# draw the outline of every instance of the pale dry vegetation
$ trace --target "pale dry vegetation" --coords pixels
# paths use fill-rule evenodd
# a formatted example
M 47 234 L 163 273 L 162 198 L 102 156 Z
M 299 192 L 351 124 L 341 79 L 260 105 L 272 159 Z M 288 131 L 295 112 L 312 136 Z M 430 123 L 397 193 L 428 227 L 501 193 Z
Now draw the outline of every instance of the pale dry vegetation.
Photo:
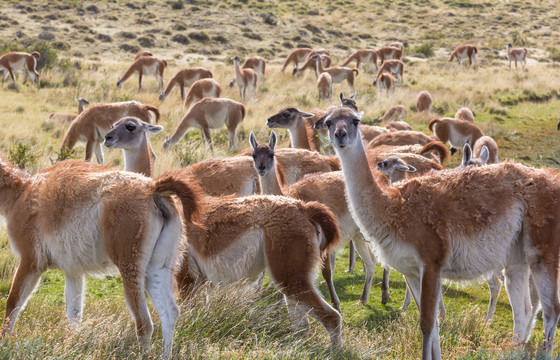
M 158 100 L 157 84 L 151 76 L 144 79 L 144 90 L 137 91 L 137 76 L 117 90 L 116 79 L 128 68 L 137 49 L 147 49 L 170 63 L 163 79 L 165 83 L 183 66 L 207 66 L 222 86 L 222 97 L 239 100 L 238 89 L 226 86 L 233 78 L 232 56 L 261 55 L 268 60 L 265 88 L 259 85 L 257 101 L 247 103 L 247 115 L 239 130 L 239 150 L 247 148 L 249 131 L 253 130 L 260 142 L 269 137 L 266 119 L 288 105 L 306 111 L 338 104 L 338 92 L 351 93 L 346 83 L 334 85 L 332 101 L 319 103 L 313 74 L 293 78 L 290 71 L 279 73 L 284 57 L 298 44 L 330 49 L 335 66 L 357 48 L 376 48 L 396 40 L 403 41 L 405 62 L 404 83 L 389 98 L 370 85 L 374 74 L 368 68 L 355 79 L 356 100 L 367 124 L 393 105 L 404 104 L 409 111 L 405 119 L 416 130 L 428 133 L 427 124 L 434 117 L 453 116 L 459 107 L 469 106 L 484 133 L 495 138 L 500 148 L 500 159 L 515 159 L 529 165 L 560 167 L 560 151 L 556 123 L 560 115 L 560 74 L 554 49 L 560 40 L 558 5 L 552 1 L 523 2 L 466 0 L 381 2 L 340 0 L 327 2 L 265 0 L 155 1 L 82 3 L 71 1 L 21 3 L 16 1 L 0 3 L 0 49 L 4 52 L 15 47 L 30 50 L 41 37 L 40 46 L 49 51 L 51 64 L 40 70 L 42 87 L 39 91 L 22 84 L 23 74 L 18 74 L 18 89 L 8 86 L 0 90 L 0 152 L 33 173 L 51 164 L 49 158 L 57 158 L 66 126 L 43 122 L 53 112 L 74 112 L 76 97 L 87 98 L 91 103 L 135 100 L 160 107 L 164 131 L 150 138 L 157 157 L 156 175 L 171 167 L 185 166 L 212 156 L 195 128 L 169 152 L 161 149 L 166 134 L 171 134 L 185 113 L 176 88 L 163 103 Z M 367 358 L 419 358 L 421 341 L 416 308 L 403 312 L 399 310 L 405 286 L 401 276 L 395 272 L 391 278 L 392 301 L 385 307 L 380 304 L 380 272 L 376 273 L 369 306 L 357 306 L 363 279 L 361 263 L 355 276 L 344 272 L 347 256 L 340 256 L 334 282 L 342 302 L 344 352 L 330 353 L 327 333 L 314 321 L 309 335 L 292 333 L 285 311 L 277 313 L 272 287 L 266 287 L 263 295 L 245 291 L 240 298 L 238 287 L 212 289 L 207 300 L 203 292 L 189 302 L 182 303 L 174 354 L 176 358 Z M 38 290 L 16 326 L 17 336 L 0 342 L 0 358 L 135 358 L 138 352 L 133 323 L 126 310 L 118 277 L 89 280 L 83 328 L 74 332 L 65 324 L 62 274 L 52 270 L 45 275 Z M 492 325 L 483 324 L 488 294 L 485 284 L 465 287 L 448 284 L 445 297 L 448 318 L 441 325 L 443 358 L 487 359 L 537 356 L 533 348 L 540 343 L 542 326 L 539 320 L 526 353 L 516 353 L 507 341 L 512 324 L 510 307 L 503 290 Z M 4 231 L 0 237 L 0 314 L 2 314 L 16 264 Z M 446 62 L 452 49 L 463 42 L 478 45 L 479 71 Z M 526 71 L 508 72 L 504 49 L 507 42 L 530 49 Z M 434 100 L 431 113 L 415 113 L 416 93 L 428 89 Z M 213 131 L 215 156 L 227 156 L 227 130 Z M 107 163 L 122 167 L 123 159 L 120 151 L 104 149 Z M 280 147 L 288 144 L 288 132 L 278 131 Z M 162 335 L 156 333 L 153 354 L 158 354 Z M 85 149 L 80 146 L 71 156 L 83 158 Z M 461 162 L 456 155 L 449 166 Z

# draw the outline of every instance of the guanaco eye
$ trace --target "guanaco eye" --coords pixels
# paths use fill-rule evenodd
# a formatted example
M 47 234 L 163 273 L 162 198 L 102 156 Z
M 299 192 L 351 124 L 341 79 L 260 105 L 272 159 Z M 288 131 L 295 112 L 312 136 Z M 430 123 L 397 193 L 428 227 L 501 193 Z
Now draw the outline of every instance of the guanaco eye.
M 328 127 L 330 127 L 332 124 L 333 123 L 329 120 L 326 120 L 324 124 Z
M 352 121 L 352 122 L 355 126 L 359 126 L 358 125 L 360 122 L 360 120 L 356 118 L 355 117 Z
M 130 132 L 133 132 L 136 128 L 136 126 L 131 124 L 127 124 L 126 126 L 125 124 L 125 128 Z
M 256 159 L 256 155 L 253 153 L 252 155 L 253 159 Z
M 274 154 L 269 154 L 269 158 L 271 159 L 274 158 Z
M 286 118 L 290 116 L 289 113 L 285 112 L 284 114 L 283 112 L 283 117 Z

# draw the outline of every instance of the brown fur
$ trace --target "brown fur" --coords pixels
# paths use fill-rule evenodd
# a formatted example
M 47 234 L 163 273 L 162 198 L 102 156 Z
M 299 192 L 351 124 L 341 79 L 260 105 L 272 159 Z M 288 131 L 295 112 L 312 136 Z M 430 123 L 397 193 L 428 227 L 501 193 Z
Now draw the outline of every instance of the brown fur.
M 244 101 L 246 100 L 246 92 L 248 92 L 249 99 L 251 96 L 251 92 L 256 101 L 256 96 L 258 76 L 256 71 L 251 68 L 241 68 L 239 64 L 240 60 L 238 56 L 233 57 L 234 64 L 234 68 L 236 81 L 239 88 L 240 96 L 241 100 Z
M 434 140 L 434 138 L 426 135 L 420 132 L 414 131 L 399 131 L 395 132 L 388 132 L 380 135 L 373 140 L 369 142 L 368 147 L 376 147 L 382 145 L 412 145 L 416 144 L 425 145 Z
M 399 60 L 401 59 L 402 55 L 402 49 L 396 47 L 390 46 L 385 46 L 376 50 L 377 53 L 380 60 L 381 65 L 383 65 L 386 60 L 394 59 Z
M 354 82 L 355 76 L 359 75 L 359 70 L 356 68 L 351 68 L 336 66 L 324 68 L 323 61 L 316 61 L 317 74 L 325 72 L 329 73 L 331 76 L 333 84 L 336 83 L 342 83 L 345 79 L 352 90 L 354 89 Z M 323 58 L 323 55 L 315 55 L 309 58 L 311 59 L 318 60 Z
M 378 71 L 377 60 L 378 56 L 375 50 L 364 49 L 360 49 L 351 54 L 340 66 L 346 66 L 353 61 L 356 61 L 356 68 L 361 69 L 361 64 L 370 64 L 375 71 Z
M 416 106 L 417 112 L 430 111 L 432 106 L 432 102 L 433 102 L 431 95 L 428 91 L 422 90 L 424 91 L 419 92 L 416 99 Z
M 316 54 L 325 55 L 330 55 L 329 51 L 324 49 L 313 50 L 308 48 L 299 48 L 292 51 L 287 57 L 284 62 L 283 66 L 281 70 L 283 72 L 287 66 L 291 63 L 293 63 L 295 67 L 298 67 L 300 63 L 304 63 L 310 55 L 312 56 Z
M 187 110 L 191 104 L 195 103 L 200 100 L 207 97 L 214 97 L 219 98 L 221 94 L 222 89 L 218 82 L 212 78 L 207 78 L 201 79 L 193 83 L 188 92 L 184 105 Z
M 411 126 L 407 123 L 403 121 L 391 121 L 386 124 L 385 127 L 391 131 L 411 131 L 413 130 Z
M 229 149 L 234 149 L 237 145 L 237 128 L 244 119 L 246 112 L 244 105 L 234 100 L 223 98 L 204 98 L 196 103 L 185 115 L 182 119 L 177 128 L 170 138 L 167 137 L 163 145 L 165 149 L 178 142 L 185 134 L 190 127 L 197 127 L 201 129 L 203 137 L 213 152 L 213 141 L 210 132 L 209 118 L 223 114 L 223 117 L 217 118 L 213 121 L 215 127 L 217 123 L 220 127 L 224 125 L 228 128 Z
M 198 211 L 197 198 L 188 184 L 170 173 L 157 181 L 138 175 L 80 161 L 70 160 L 59 163 L 31 177 L 0 159 L 0 197 L 2 201 L 0 211 L 6 217 L 10 242 L 20 261 L 6 304 L 3 335 L 9 335 L 17 319 L 17 313 L 30 295 L 38 282 L 42 273 L 49 268 L 57 268 L 66 273 L 67 279 L 83 279 L 84 274 L 103 271 L 114 266 L 118 269 L 123 280 L 124 293 L 129 309 L 135 320 L 138 340 L 143 352 L 149 345 L 153 329 L 144 294 L 144 282 L 153 281 L 154 274 L 147 271 L 148 261 L 157 267 L 173 266 L 180 234 L 181 224 L 178 211 L 168 195 L 179 194 L 188 217 Z M 91 228 L 96 224 L 99 228 L 96 233 L 77 237 L 74 232 L 82 224 Z M 161 237 L 168 225 L 177 229 L 177 239 Z M 152 235 L 148 232 L 152 221 L 162 221 L 162 230 Z M 172 340 L 164 336 L 164 357 L 170 356 Z M 81 322 L 81 304 L 77 314 L 68 313 L 69 320 Z M 175 303 L 157 310 L 178 313 Z M 158 288 L 166 296 L 173 301 L 172 289 Z M 95 245 L 99 254 L 90 253 L 86 246 Z M 67 310 L 70 302 L 81 302 L 82 294 L 79 299 L 67 299 Z M 168 330 L 173 330 L 176 319 L 171 319 Z M 158 247 L 160 240 L 166 243 Z M 86 262 L 76 260 L 75 255 Z M 168 275 L 160 272 L 160 276 Z
M 139 50 L 135 55 L 134 60 L 135 62 L 138 58 L 146 56 L 153 56 L 153 53 L 151 51 L 145 50 Z
M 195 81 L 206 78 L 212 78 L 213 76 L 211 71 L 205 68 L 199 67 L 193 67 L 189 68 L 185 68 L 178 71 L 169 82 L 165 89 L 164 93 L 160 93 L 159 99 L 163 101 L 169 94 L 175 86 L 179 86 L 182 101 L 184 101 L 186 93 L 185 89 L 191 86 Z
M 55 121 L 59 121 L 63 123 L 64 124 L 68 124 L 75 120 L 80 113 L 85 109 L 85 105 L 87 105 L 90 103 L 88 101 L 82 98 L 78 98 L 80 99 L 76 99 L 76 100 L 78 104 L 78 110 L 77 114 L 55 113 L 50 114 L 50 115 L 46 120 L 46 122 Z
M 118 79 L 117 83 L 117 87 L 121 87 L 133 74 L 137 72 L 139 77 L 139 89 L 142 89 L 142 82 L 144 70 L 144 67 L 150 67 L 155 66 L 157 67 L 155 76 L 158 81 L 158 88 L 160 92 L 163 86 L 163 77 L 165 69 L 167 66 L 167 60 L 161 59 L 151 56 L 140 56 L 134 60 L 133 64 L 128 68 L 123 77 Z
M 463 107 L 458 110 L 455 115 L 455 118 L 458 119 L 471 122 L 474 122 L 474 116 L 472 112 L 469 108 Z
M 404 82 L 403 71 L 404 73 L 404 63 L 399 60 L 388 60 L 383 62 L 379 69 L 375 78 L 372 85 L 377 85 L 377 81 L 381 74 L 386 72 L 392 74 L 397 80 L 397 86 L 400 80 L 401 86 Z
M 62 142 L 62 149 L 72 150 L 78 141 L 86 141 L 86 161 L 91 161 L 95 151 L 98 162 L 103 163 L 101 144 L 104 140 L 105 134 L 109 132 L 113 124 L 124 116 L 132 116 L 137 118 L 146 123 L 152 123 L 152 118 L 150 111 L 155 114 L 156 124 L 160 117 L 160 113 L 158 109 L 151 105 L 144 105 L 135 101 L 128 102 L 101 104 L 94 104 L 86 109 L 72 122 L 65 135 Z
M 16 63 L 20 63 L 23 58 L 23 68 L 28 74 L 31 79 L 31 83 L 33 86 L 34 81 L 37 80 L 37 89 L 41 88 L 40 87 L 40 75 L 36 70 L 37 62 L 41 57 L 40 53 L 36 51 L 32 52 L 31 54 L 22 52 L 16 52 L 12 51 L 0 56 L 0 70 L 4 69 L 4 75 L 2 81 L 2 87 L 3 87 L 8 74 L 10 75 L 13 81 L 14 86 L 16 85 L 15 80 L 15 76 L 13 72 L 21 68 L 12 68 Z
M 467 121 L 451 118 L 432 119 L 429 124 L 429 130 L 433 131 L 435 136 L 438 138 L 444 143 L 451 140 L 454 134 L 458 134 L 465 138 L 469 138 L 466 142 L 452 143 L 452 147 L 460 149 L 467 143 L 472 147 L 480 137 L 485 136 L 478 126 L 473 123 Z
M 380 118 L 373 119 L 374 123 L 388 121 L 402 121 L 402 120 L 407 113 L 407 110 L 405 106 L 401 105 L 397 105 L 388 109 L 384 115 Z
M 293 72 L 294 74 L 297 73 L 303 74 L 306 70 L 310 70 L 314 72 L 317 78 L 322 73 L 318 71 L 319 58 L 315 58 L 312 51 L 308 56 L 304 64 L 300 67 L 296 67 Z M 332 58 L 328 55 L 320 55 L 322 65 L 328 68 L 332 63 Z
M 462 45 L 455 48 L 455 49 L 452 53 L 448 61 L 449 62 L 451 62 L 455 57 L 461 66 L 462 60 L 461 56 L 465 54 L 469 61 L 469 67 L 472 66 L 473 61 L 475 64 L 475 71 L 478 67 L 478 66 L 476 62 L 476 55 L 478 51 L 476 46 L 470 45 Z
M 474 144 L 473 149 L 473 153 L 475 158 L 479 158 L 481 153 L 482 147 L 485 146 L 489 149 L 489 158 L 487 164 L 491 164 L 498 163 L 498 148 L 497 144 L 494 139 L 488 136 L 481 136 Z
M 333 86 L 332 81 L 332 77 L 327 73 L 321 73 L 318 78 L 317 82 L 317 86 L 319 95 L 319 101 L 323 100 L 324 101 L 330 100 L 332 97 L 332 90 Z
M 394 92 L 396 79 L 395 78 L 392 74 L 383 72 L 385 73 L 383 73 L 379 74 L 377 78 L 377 82 L 379 85 L 379 89 L 380 95 L 383 89 L 384 88 L 385 88 L 388 96 L 390 92 Z

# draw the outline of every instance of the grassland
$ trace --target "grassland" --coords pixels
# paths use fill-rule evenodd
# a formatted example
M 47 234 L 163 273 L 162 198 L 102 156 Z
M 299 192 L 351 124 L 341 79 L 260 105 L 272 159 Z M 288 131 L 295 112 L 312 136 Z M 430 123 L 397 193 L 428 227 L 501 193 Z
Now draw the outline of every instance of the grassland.
M 95 102 L 134 100 L 159 106 L 165 131 L 151 138 L 157 156 L 156 173 L 211 157 L 197 131 L 191 131 L 172 151 L 164 152 L 161 146 L 166 133 L 170 134 L 185 112 L 176 89 L 163 104 L 157 98 L 157 85 L 153 78 L 145 78 L 143 91 L 138 91 L 135 77 L 117 90 L 116 77 L 123 74 L 138 49 L 148 48 L 169 62 L 166 79 L 185 65 L 209 67 L 224 88 L 223 96 L 239 100 L 238 90 L 227 87 L 233 73 L 230 57 L 260 54 L 269 60 L 266 86 L 259 88 L 258 101 L 247 104 L 248 112 L 239 136 L 244 149 L 249 131 L 254 130 L 260 142 L 267 138 L 266 118 L 288 104 L 305 110 L 337 104 L 337 100 L 319 104 L 312 74 L 296 77 L 279 72 L 283 59 L 293 47 L 304 45 L 329 48 L 337 64 L 356 48 L 375 48 L 398 39 L 405 43 L 405 85 L 389 98 L 371 86 L 372 74 L 370 69 L 361 72 L 356 81 L 358 107 L 364 110 L 366 123 L 381 114 L 390 106 L 402 103 L 410 110 L 405 120 L 426 134 L 428 120 L 441 115 L 452 116 L 459 107 L 468 106 L 474 111 L 476 123 L 499 143 L 501 159 L 513 159 L 532 166 L 560 167 L 560 151 L 556 126 L 560 111 L 560 58 L 559 5 L 554 1 L 479 1 L 457 0 L 369 1 L 365 0 L 316 2 L 307 0 L 211 1 L 193 0 L 83 3 L 75 1 L 25 2 L 8 1 L 0 2 L 0 53 L 15 49 L 39 49 L 43 52 L 42 88 L 38 91 L 22 84 L 20 75 L 17 88 L 6 86 L 0 93 L 0 152 L 33 173 L 49 165 L 49 157 L 56 158 L 65 129 L 64 125 L 43 122 L 52 111 L 74 112 L 76 96 Z M 405 286 L 401 276 L 394 271 L 391 280 L 392 299 L 387 306 L 380 305 L 380 270 L 376 275 L 368 307 L 357 306 L 364 275 L 359 261 L 356 274 L 345 273 L 346 253 L 341 254 L 334 282 L 342 302 L 344 351 L 331 354 L 325 330 L 314 322 L 310 334 L 293 334 L 284 311 L 277 313 L 272 289 L 268 286 L 262 294 L 232 288 L 214 290 L 181 304 L 181 318 L 177 328 L 175 358 L 381 358 L 410 359 L 420 357 L 421 339 L 415 306 L 405 313 L 399 309 Z M 63 296 L 64 278 L 59 271 L 48 271 L 16 327 L 16 337 L 0 341 L 0 359 L 73 358 L 78 359 L 133 358 L 138 356 L 133 324 L 125 306 L 119 277 L 89 280 L 83 327 L 75 332 L 65 322 Z M 493 324 L 483 323 L 489 294 L 485 284 L 445 285 L 446 319 L 441 323 L 442 347 L 445 358 L 485 359 L 490 358 L 533 357 L 543 334 L 540 320 L 526 351 L 520 354 L 508 341 L 513 324 L 505 290 L 500 296 Z M 0 312 L 1 316 L 17 261 L 9 248 L 6 232 L 0 233 Z M 471 70 L 446 61 L 454 46 L 471 42 L 479 47 L 479 71 Z M 505 59 L 505 43 L 529 48 L 527 71 L 508 71 Z M 414 98 L 420 90 L 429 90 L 434 99 L 433 113 L 420 115 L 414 111 Z M 226 130 L 213 132 L 217 156 L 228 155 Z M 106 150 L 106 162 L 122 167 L 122 153 Z M 161 335 L 155 333 L 154 358 L 160 349 Z M 334 93 L 350 91 L 345 84 L 335 86 Z M 287 133 L 279 132 L 281 144 L 287 144 Z M 74 156 L 83 157 L 84 149 L 79 147 Z M 448 166 L 457 165 L 457 157 Z

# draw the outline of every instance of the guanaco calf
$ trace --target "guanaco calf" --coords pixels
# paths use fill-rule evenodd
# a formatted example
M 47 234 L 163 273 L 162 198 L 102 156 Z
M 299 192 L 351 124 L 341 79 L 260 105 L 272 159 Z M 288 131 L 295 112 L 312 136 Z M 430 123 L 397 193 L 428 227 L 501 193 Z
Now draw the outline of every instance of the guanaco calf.
M 450 57 L 448 61 L 449 62 L 453 61 L 453 58 L 456 58 L 460 66 L 462 63 L 463 59 L 468 58 L 469 62 L 469 68 L 474 63 L 476 71 L 478 67 L 476 56 L 478 51 L 476 46 L 470 45 L 462 45 L 455 48 Z
M 14 71 L 25 69 L 31 80 L 31 86 L 37 80 L 37 89 L 40 89 L 40 75 L 36 70 L 37 62 L 41 57 L 40 53 L 34 50 L 31 54 L 22 52 L 8 52 L 0 57 L 0 70 L 3 70 L 4 74 L 3 73 L 2 88 L 9 74 L 13 81 L 14 86 L 16 85 Z
M 158 88 L 160 92 L 163 86 L 163 77 L 165 69 L 167 66 L 167 60 L 161 59 L 151 56 L 142 56 L 137 59 L 132 64 L 125 73 L 122 78 L 118 78 L 117 85 L 118 88 L 121 88 L 125 81 L 127 81 L 133 74 L 137 72 L 139 77 L 139 90 L 142 89 L 142 85 L 143 75 L 154 75 L 158 83 Z

